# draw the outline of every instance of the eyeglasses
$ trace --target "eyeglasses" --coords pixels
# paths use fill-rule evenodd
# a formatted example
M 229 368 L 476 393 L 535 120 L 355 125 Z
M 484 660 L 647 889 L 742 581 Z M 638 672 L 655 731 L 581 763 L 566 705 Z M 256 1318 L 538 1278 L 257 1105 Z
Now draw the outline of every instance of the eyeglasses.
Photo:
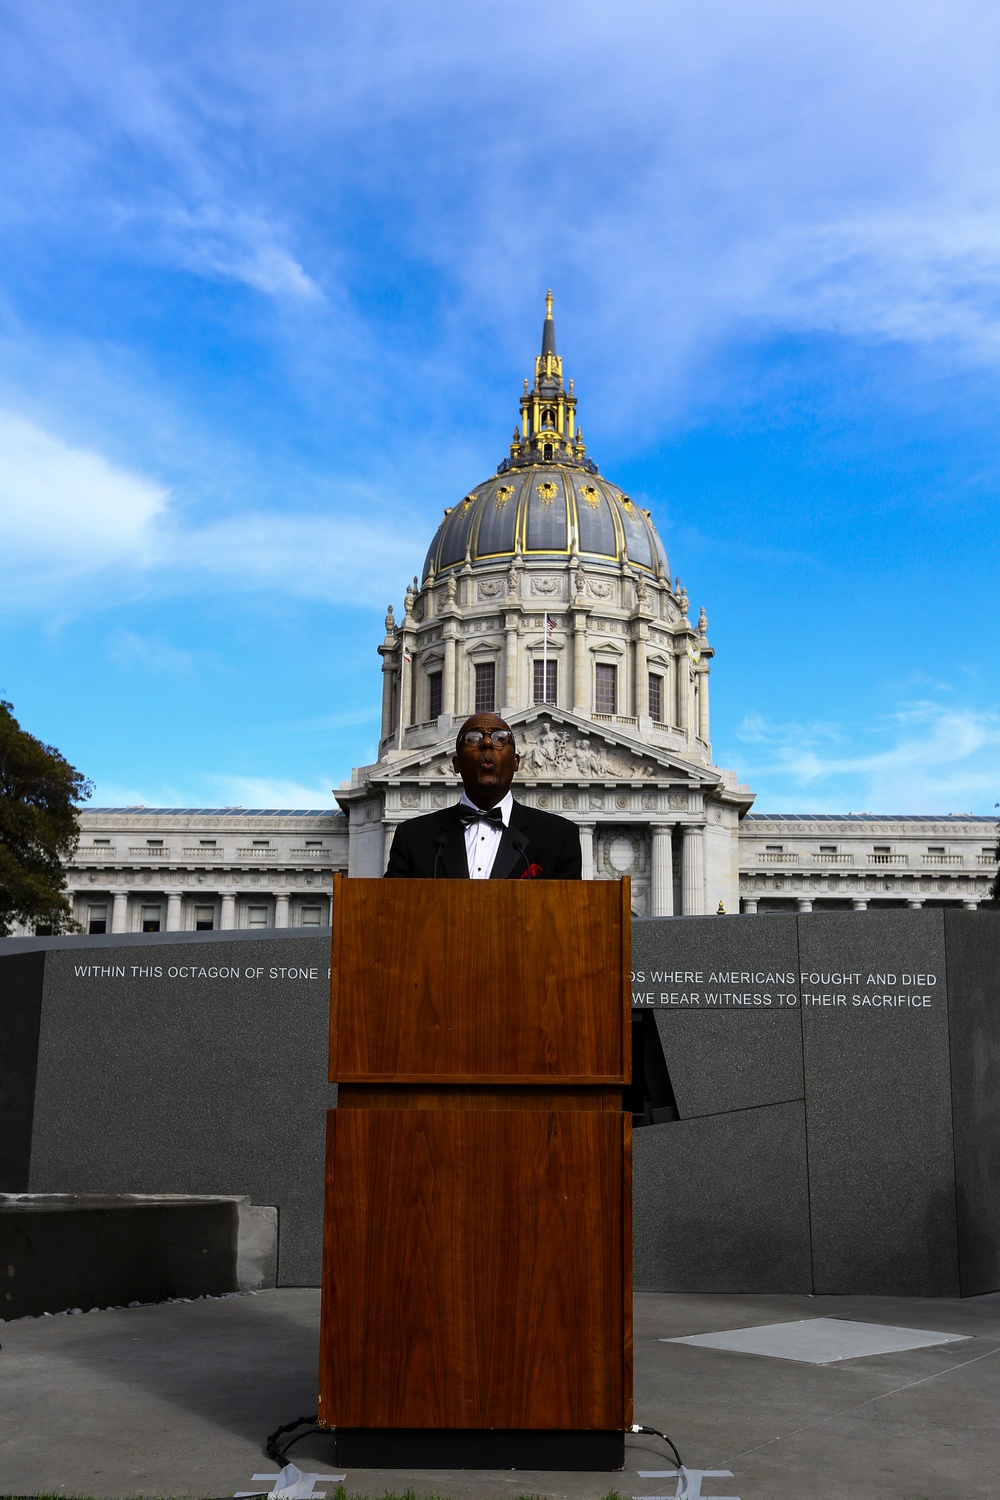
M 462 737 L 462 746 L 477 747 L 488 739 L 495 748 L 503 748 L 514 742 L 513 732 L 507 729 L 499 729 L 492 731 L 485 731 L 474 729 L 466 732 Z

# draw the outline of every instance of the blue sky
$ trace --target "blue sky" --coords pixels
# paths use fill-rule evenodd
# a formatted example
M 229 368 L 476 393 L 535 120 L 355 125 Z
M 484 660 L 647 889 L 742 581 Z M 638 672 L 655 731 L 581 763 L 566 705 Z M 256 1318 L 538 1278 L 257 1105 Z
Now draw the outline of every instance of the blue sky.
M 503 457 L 552 285 L 560 349 L 576 387 L 587 446 L 606 474 L 651 508 L 675 572 L 710 619 L 714 758 L 756 789 L 758 811 L 991 812 L 1000 794 L 1000 526 L 1000 15 L 994 3 L 718 3 L 379 3 L 41 0 L 0 10 L 0 683 L 22 723 L 94 778 L 96 804 L 317 806 L 375 750 L 380 692 L 378 645 L 387 602 L 398 605 L 441 514 Z

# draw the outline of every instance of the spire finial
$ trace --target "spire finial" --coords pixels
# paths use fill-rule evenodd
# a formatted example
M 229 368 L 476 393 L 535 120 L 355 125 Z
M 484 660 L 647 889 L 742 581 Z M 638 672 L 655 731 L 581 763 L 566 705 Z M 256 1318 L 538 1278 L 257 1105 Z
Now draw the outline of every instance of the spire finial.
M 552 304 L 553 300 L 551 288 L 546 293 L 546 316 L 543 325 L 542 345 L 541 352 L 543 358 L 547 355 L 556 356 L 556 346 L 554 324 L 552 313 Z

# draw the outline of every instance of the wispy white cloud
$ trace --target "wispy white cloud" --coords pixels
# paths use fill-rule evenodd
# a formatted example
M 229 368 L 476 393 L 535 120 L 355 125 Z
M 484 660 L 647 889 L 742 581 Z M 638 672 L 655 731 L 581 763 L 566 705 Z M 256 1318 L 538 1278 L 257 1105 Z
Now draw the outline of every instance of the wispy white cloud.
M 41 605 L 62 611 L 72 607 L 69 595 L 82 584 L 99 598 L 116 577 L 134 588 L 135 578 L 155 563 L 157 530 L 165 516 L 169 497 L 163 486 L 113 463 L 94 450 L 72 445 L 15 413 L 0 410 L 0 590 L 0 611 L 8 613 Z
M 332 794 L 333 779 L 306 784 L 280 778 L 254 777 L 220 774 L 207 774 L 202 779 L 219 800 L 218 805 L 263 808 L 306 808 L 335 810 L 336 805 Z
M 926 701 L 907 704 L 873 724 L 843 724 L 826 722 L 771 724 L 755 713 L 744 718 L 738 734 L 740 774 L 757 792 L 758 810 L 843 812 L 850 810 L 923 813 L 974 812 L 989 814 L 1000 799 L 1000 711 L 956 708 Z
M 201 588 L 209 578 L 218 588 L 234 592 L 269 590 L 273 595 L 385 606 L 422 558 L 427 535 L 405 525 L 385 526 L 385 497 L 356 485 L 331 498 L 330 513 L 268 512 L 258 509 L 202 523 L 185 514 L 164 486 L 122 468 L 94 450 L 75 446 L 14 413 L 0 411 L 0 526 L 5 540 L 0 555 L 0 609 L 7 611 L 104 606 L 144 593 L 177 594 Z M 110 642 L 115 659 L 178 671 L 181 657 L 138 636 L 121 634 Z
M 180 648 L 166 641 L 146 637 L 125 629 L 118 629 L 110 635 L 107 645 L 107 658 L 116 666 L 130 671 L 137 670 L 147 673 L 187 676 L 209 659 L 207 653 Z
M 192 773 L 186 790 L 169 782 L 147 783 L 142 786 L 98 778 L 90 807 L 181 807 L 194 806 L 238 808 L 305 808 L 334 810 L 336 806 L 332 793 L 333 779 L 319 779 L 312 783 L 301 783 L 291 779 L 232 775 L 225 773 Z

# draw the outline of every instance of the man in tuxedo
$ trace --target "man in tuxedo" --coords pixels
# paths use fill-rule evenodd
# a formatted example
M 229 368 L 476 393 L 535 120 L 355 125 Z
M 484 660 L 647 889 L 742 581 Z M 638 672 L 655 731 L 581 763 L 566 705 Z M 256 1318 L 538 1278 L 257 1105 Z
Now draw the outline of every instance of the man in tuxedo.
M 464 791 L 457 805 L 401 823 L 396 830 L 385 875 L 390 878 L 439 878 L 504 879 L 519 878 L 582 879 L 582 857 L 578 830 L 571 821 L 515 802 L 509 789 L 520 762 L 511 728 L 495 713 L 476 713 L 464 723 L 458 735 L 453 765 L 463 781 Z

